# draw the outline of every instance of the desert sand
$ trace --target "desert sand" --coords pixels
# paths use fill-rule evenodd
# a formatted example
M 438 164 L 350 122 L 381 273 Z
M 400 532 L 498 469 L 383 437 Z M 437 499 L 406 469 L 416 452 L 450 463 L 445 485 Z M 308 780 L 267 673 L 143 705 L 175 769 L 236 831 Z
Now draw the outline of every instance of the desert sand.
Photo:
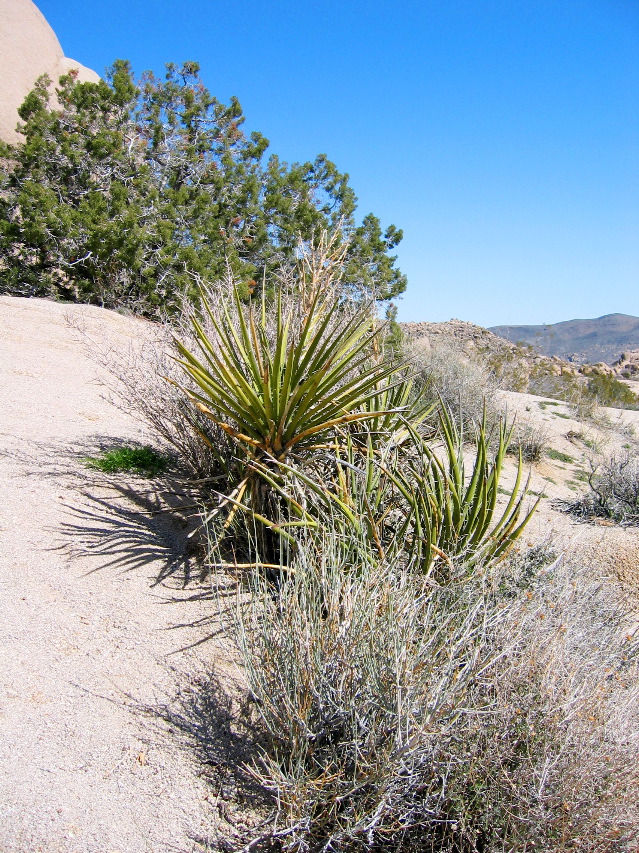
M 233 791 L 233 748 L 242 749 L 225 709 L 225 688 L 237 674 L 230 645 L 219 628 L 210 582 L 200 577 L 187 536 L 195 521 L 185 513 L 161 511 L 189 500 L 178 480 L 102 474 L 86 467 L 85 457 L 125 442 L 153 442 L 143 426 L 112 404 L 102 383 L 107 377 L 86 351 L 86 336 L 124 348 L 149 330 L 145 321 L 90 306 L 67 306 L 46 300 L 0 297 L 0 786 L 0 849 L 5 853 L 162 853 L 217 849 L 216 833 L 232 834 L 238 800 Z M 570 463 L 546 458 L 532 469 L 531 489 L 544 495 L 523 544 L 545 541 L 550 535 L 557 550 L 580 550 L 604 582 L 618 577 L 631 589 L 639 589 L 637 529 L 582 522 L 558 510 L 555 500 L 573 497 L 594 446 L 612 449 L 634 441 L 639 431 L 639 412 L 607 412 L 608 422 L 599 426 L 573 421 L 567 406 L 524 394 L 503 394 L 511 413 L 546 428 L 548 446 L 572 458 Z M 78 325 L 85 329 L 84 344 L 78 337 Z M 505 484 L 515 468 L 510 460 Z
M 207 733 L 190 689 L 194 677 L 205 680 L 214 665 L 223 665 L 227 655 L 219 640 L 209 638 L 216 628 L 209 585 L 192 576 L 185 519 L 165 513 L 148 514 L 165 506 L 162 488 L 153 480 L 121 475 L 109 477 L 86 467 L 84 457 L 126 441 L 148 441 L 144 428 L 105 399 L 101 372 L 87 355 L 68 319 L 69 307 L 44 300 L 0 297 L 0 768 L 0 849 L 5 853 L 121 853 L 200 850 L 213 845 L 214 832 L 208 748 L 214 751 L 215 731 Z M 70 310 L 93 333 L 124 347 L 145 323 L 87 305 Z

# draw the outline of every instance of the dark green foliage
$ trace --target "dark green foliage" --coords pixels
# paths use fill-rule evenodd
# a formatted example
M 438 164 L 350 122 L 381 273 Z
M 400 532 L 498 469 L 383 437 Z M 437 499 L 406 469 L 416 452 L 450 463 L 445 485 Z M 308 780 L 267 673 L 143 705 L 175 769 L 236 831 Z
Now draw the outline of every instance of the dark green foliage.
M 402 233 L 392 225 L 385 232 L 371 213 L 358 225 L 355 220 L 356 198 L 347 177 L 323 154 L 312 162 L 287 164 L 274 155 L 265 160 L 268 141 L 260 134 L 243 132 L 244 115 L 236 97 L 225 106 L 202 85 L 197 64 L 169 65 L 164 81 L 148 72 L 135 82 L 129 63 L 118 60 L 100 83 L 79 83 L 73 73 L 60 78 L 56 104 L 51 103 L 49 78 L 40 78 L 20 109 L 24 143 L 0 149 L 0 266 L 3 272 L 1 289 L 11 294 L 48 295 L 114 307 L 123 305 L 148 316 L 172 310 L 184 292 L 196 295 L 196 285 L 218 280 L 230 271 L 243 285 L 245 299 L 269 271 L 294 259 L 300 242 L 313 245 L 321 233 L 338 229 L 349 246 L 343 259 L 344 285 L 383 299 L 393 298 L 405 289 L 406 279 L 395 267 L 395 258 L 387 254 L 401 241 Z
M 627 409 L 639 409 L 639 398 L 622 382 L 612 376 L 604 375 L 597 375 L 589 376 L 586 383 L 585 378 L 568 375 L 548 375 L 540 373 L 531 377 L 527 387 L 528 392 L 543 396 L 551 397 L 576 404 L 582 408 L 596 405 Z M 545 401 L 542 408 L 553 403 Z M 561 417 L 566 417 L 558 413 L 554 413 Z
M 400 323 L 397 320 L 397 306 L 392 303 L 388 305 L 386 312 L 386 318 L 388 325 L 388 329 L 385 340 L 385 346 L 388 352 L 400 356 L 403 349 L 404 337 Z
M 598 405 L 618 408 L 631 409 L 635 409 L 639 408 L 639 397 L 635 394 L 622 382 L 611 376 L 603 375 L 599 376 L 594 376 L 588 380 L 588 394 L 595 399 Z
M 86 459 L 88 467 L 95 468 L 107 473 L 132 472 L 143 476 L 154 477 L 164 472 L 169 464 L 169 459 L 148 446 L 139 447 L 125 446 L 104 453 L 99 457 Z

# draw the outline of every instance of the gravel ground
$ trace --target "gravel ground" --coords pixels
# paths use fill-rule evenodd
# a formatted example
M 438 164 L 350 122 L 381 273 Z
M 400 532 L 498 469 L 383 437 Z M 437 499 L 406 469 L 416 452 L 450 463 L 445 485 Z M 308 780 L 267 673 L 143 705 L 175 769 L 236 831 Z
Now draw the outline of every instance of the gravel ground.
M 218 673 L 232 672 L 228 652 L 216 633 L 208 586 L 192 578 L 185 519 L 154 512 L 167 500 L 176 500 L 167 481 L 104 475 L 86 468 L 83 457 L 126 441 L 147 442 L 143 428 L 104 399 L 97 370 L 67 322 L 70 309 L 92 332 L 123 346 L 146 328 L 144 322 L 90 306 L 69 307 L 44 300 L 0 297 L 0 849 L 5 853 L 128 853 L 214 849 L 219 810 L 210 803 L 224 792 L 210 770 L 217 739 L 228 735 L 224 713 L 202 719 L 194 685 L 215 667 Z M 208 701 L 219 710 L 224 702 L 212 695 Z

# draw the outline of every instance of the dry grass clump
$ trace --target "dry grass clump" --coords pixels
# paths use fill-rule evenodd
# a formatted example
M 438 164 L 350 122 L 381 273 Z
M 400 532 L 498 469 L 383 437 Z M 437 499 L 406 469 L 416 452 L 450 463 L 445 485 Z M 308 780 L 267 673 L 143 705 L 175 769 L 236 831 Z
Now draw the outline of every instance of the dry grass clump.
M 407 354 L 415 374 L 415 389 L 423 400 L 437 404 L 441 401 L 464 428 L 471 430 L 475 424 L 481 423 L 486 409 L 488 424 L 497 423 L 502 412 L 495 402 L 496 381 L 493 373 L 476 362 L 465 357 L 450 344 L 439 343 L 427 349 L 423 345 L 413 344 Z
M 276 593 L 259 572 L 253 573 L 251 599 L 238 607 L 238 639 L 252 695 L 268 736 L 264 752 L 251 772 L 275 797 L 278 811 L 267 833 L 251 842 L 276 842 L 277 849 L 298 851 L 408 850 L 413 851 L 632 851 L 639 831 L 639 807 L 635 798 L 639 749 L 637 641 L 626 637 L 627 623 L 611 588 L 591 581 L 579 567 L 556 563 L 531 579 L 521 566 L 491 579 L 479 572 L 441 587 L 419 575 L 383 561 L 345 562 L 346 550 L 325 534 L 302 540 Z
M 518 421 L 514 423 L 512 437 L 508 452 L 517 455 L 521 452 L 521 457 L 524 462 L 533 463 L 541 461 L 547 451 L 549 438 L 549 433 L 545 424 L 526 421 Z

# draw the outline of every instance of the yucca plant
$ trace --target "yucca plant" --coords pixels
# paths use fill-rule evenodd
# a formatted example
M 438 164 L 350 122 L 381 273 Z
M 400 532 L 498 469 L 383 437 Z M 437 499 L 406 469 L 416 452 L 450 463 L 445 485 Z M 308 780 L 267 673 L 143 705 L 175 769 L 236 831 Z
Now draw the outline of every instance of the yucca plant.
M 319 438 L 336 426 L 385 415 L 384 411 L 362 410 L 367 401 L 378 396 L 380 382 L 402 369 L 402 365 L 371 361 L 369 348 L 379 332 L 373 327 L 369 310 L 358 310 L 351 317 L 340 318 L 338 303 L 328 303 L 318 292 L 296 330 L 293 326 L 293 309 L 283 310 L 281 293 L 276 298 L 275 340 L 271 341 L 267 333 L 266 300 L 262 301 L 260 316 L 251 305 L 246 318 L 238 293 L 235 289 L 233 318 L 228 305 L 224 305 L 220 316 L 215 316 L 205 297 L 202 302 L 217 335 L 216 343 L 210 340 L 196 316 L 192 321 L 203 358 L 198 358 L 177 340 L 176 345 L 182 357 L 180 363 L 199 388 L 188 392 L 200 410 L 249 451 L 283 461 L 291 452 L 312 449 Z
M 498 506 L 499 485 L 504 458 L 511 440 L 512 430 L 502 418 L 499 423 L 495 440 L 488 432 L 485 417 L 475 428 L 469 450 L 465 450 L 465 439 L 445 406 L 439 412 L 441 445 L 435 447 L 409 426 L 413 441 L 419 452 L 407 464 L 398 483 L 410 507 L 411 531 L 411 547 L 420 549 L 424 568 L 428 572 L 461 557 L 466 568 L 493 563 L 503 558 L 520 536 L 536 509 L 539 500 L 525 511 L 528 483 L 522 485 L 524 464 L 520 454 L 518 461 L 515 482 L 507 495 L 506 506 Z M 474 455 L 471 471 L 467 473 L 464 452 Z M 491 452 L 493 440 L 496 448 Z
M 424 572 L 442 574 L 442 568 L 463 555 L 466 565 L 500 559 L 521 533 L 530 516 L 522 511 L 526 490 L 521 491 L 522 464 L 520 459 L 516 484 L 504 510 L 497 511 L 498 483 L 510 432 L 501 423 L 493 454 L 485 416 L 472 441 L 475 458 L 471 472 L 466 476 L 462 436 L 442 402 L 439 423 L 439 448 L 433 442 L 433 427 L 427 435 L 422 423 L 433 408 L 411 402 L 411 381 L 405 364 L 383 358 L 378 319 L 370 306 L 348 304 L 340 292 L 332 256 L 324 254 L 317 262 L 311 259 L 296 280 L 298 287 L 283 298 L 281 287 L 274 298 L 243 304 L 237 289 L 214 304 L 203 294 L 201 315 L 192 317 L 192 340 L 190 347 L 177 340 L 178 362 L 192 381 L 182 388 L 201 414 L 217 425 L 236 447 L 237 474 L 220 492 L 219 501 L 204 523 L 215 521 L 218 535 L 229 529 L 238 512 L 245 513 L 258 525 L 261 549 L 278 560 L 282 538 L 294 543 L 295 528 L 329 525 L 362 529 L 357 542 L 367 542 L 380 557 L 400 549 L 422 564 Z
M 397 417 L 407 398 L 405 366 L 376 357 L 373 346 L 380 332 L 370 305 L 345 308 L 334 288 L 316 287 L 310 298 L 292 298 L 285 309 L 280 290 L 272 304 L 264 297 L 259 305 L 244 305 L 236 288 L 232 297 L 214 310 L 204 293 L 202 299 L 203 318 L 191 317 L 198 354 L 176 340 L 180 364 L 193 382 L 182 388 L 197 408 L 232 439 L 243 467 L 242 476 L 208 519 L 225 515 L 224 526 L 228 527 L 239 509 L 248 510 L 256 521 L 286 536 L 286 528 L 316 523 L 301 502 L 282 498 L 277 487 L 283 485 L 283 464 L 307 465 L 329 445 L 338 440 L 339 430 L 365 420 L 382 427 Z M 212 333 L 206 331 L 202 319 L 206 319 Z
M 361 560 L 373 554 L 382 559 L 403 557 L 403 561 L 442 582 L 454 576 L 460 564 L 467 572 L 479 564 L 486 566 L 497 562 L 506 556 L 533 515 L 538 502 L 526 509 L 527 483 L 522 485 L 524 462 L 519 458 L 515 482 L 503 505 L 498 504 L 499 484 L 505 452 L 511 439 L 511 428 L 501 421 L 496 438 L 487 431 L 485 420 L 477 426 L 470 444 L 465 440 L 447 409 L 441 406 L 438 437 L 425 437 L 410 421 L 386 435 L 383 442 L 373 440 L 373 433 L 363 430 L 355 437 L 349 436 L 333 446 L 333 478 L 329 481 L 318 482 L 306 473 L 290 464 L 280 463 L 288 478 L 280 493 L 285 499 L 294 500 L 291 484 L 300 482 L 310 497 L 315 522 L 333 530 L 341 530 L 340 540 L 347 544 L 357 540 Z M 471 471 L 467 470 L 464 453 L 473 457 Z M 359 531 L 356 540 L 348 533 L 353 530 Z

